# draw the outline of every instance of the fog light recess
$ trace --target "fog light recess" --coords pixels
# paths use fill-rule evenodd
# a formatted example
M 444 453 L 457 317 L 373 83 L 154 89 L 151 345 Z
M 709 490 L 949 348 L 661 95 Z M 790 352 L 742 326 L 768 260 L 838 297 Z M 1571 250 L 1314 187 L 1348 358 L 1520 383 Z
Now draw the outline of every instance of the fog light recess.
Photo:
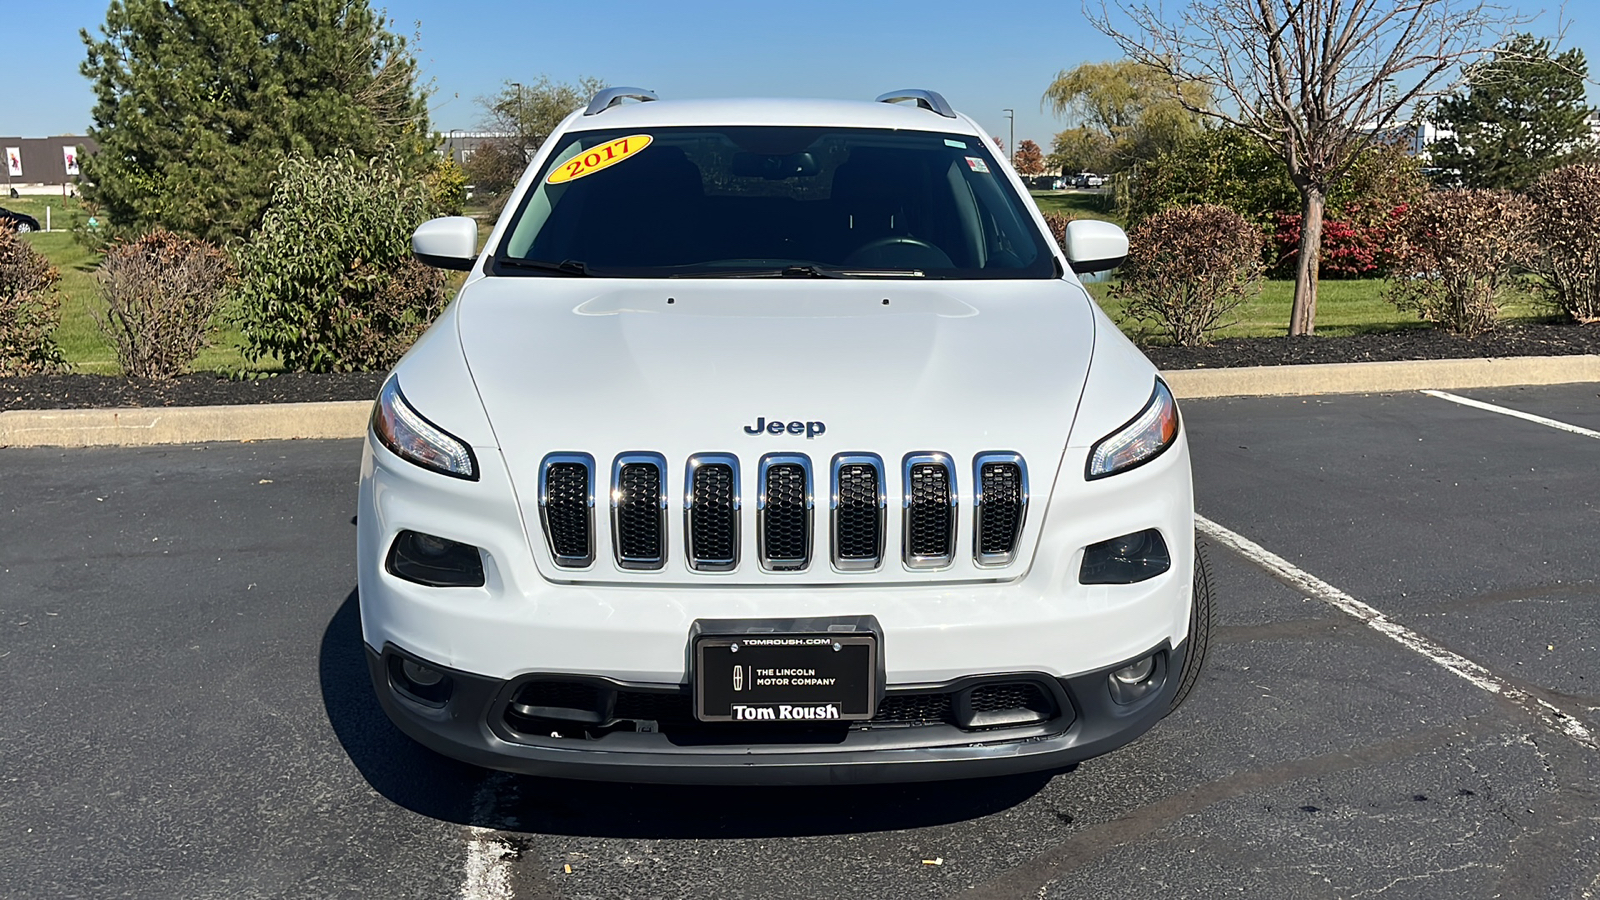
M 387 666 L 390 682 L 397 692 L 422 705 L 437 708 L 445 706 L 453 691 L 453 681 L 445 672 L 404 656 L 391 652 L 387 658 Z
M 1120 705 L 1131 704 L 1160 689 L 1165 681 L 1164 653 L 1157 652 L 1112 671 L 1108 678 L 1109 687 L 1113 700 Z
M 1171 567 L 1171 555 L 1161 533 L 1155 529 L 1147 529 L 1096 543 L 1086 547 L 1080 573 L 1080 584 L 1130 584 L 1144 581 L 1167 572 Z
M 389 573 L 405 580 L 434 587 L 481 587 L 486 583 L 480 550 L 474 546 L 435 536 L 412 531 L 401 531 L 396 537 L 388 555 L 386 566 Z

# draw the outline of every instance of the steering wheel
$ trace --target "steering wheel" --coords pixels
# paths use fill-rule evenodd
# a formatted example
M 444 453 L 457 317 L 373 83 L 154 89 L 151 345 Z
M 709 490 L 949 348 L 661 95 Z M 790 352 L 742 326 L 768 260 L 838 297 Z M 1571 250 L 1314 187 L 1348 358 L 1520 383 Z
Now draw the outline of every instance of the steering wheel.
M 907 236 L 887 236 L 870 241 L 853 251 L 845 260 L 845 265 L 855 265 L 886 268 L 954 268 L 954 263 L 943 250 L 925 241 Z

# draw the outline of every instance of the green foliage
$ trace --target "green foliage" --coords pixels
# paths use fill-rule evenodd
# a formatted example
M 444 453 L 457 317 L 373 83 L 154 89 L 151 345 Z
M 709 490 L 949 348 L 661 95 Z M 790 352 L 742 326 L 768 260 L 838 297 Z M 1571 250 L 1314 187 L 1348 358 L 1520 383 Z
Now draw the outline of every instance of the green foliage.
M 1536 181 L 1527 193 L 1532 206 L 1528 239 L 1539 249 L 1530 266 L 1543 278 L 1545 296 L 1567 317 L 1583 324 L 1600 322 L 1600 164 L 1582 163 L 1567 166 L 1548 173 Z
M 286 369 L 317 372 L 383 369 L 393 364 L 440 311 L 445 302 L 443 273 L 414 264 L 410 254 L 410 237 L 416 226 L 438 213 L 426 184 L 409 176 L 398 162 L 388 159 L 362 160 L 349 153 L 321 159 L 293 157 L 285 162 L 261 227 L 239 251 L 238 313 L 248 356 L 256 361 L 269 354 L 278 355 Z
M 1115 143 L 1111 138 L 1093 129 L 1079 127 L 1058 132 L 1052 139 L 1052 149 L 1045 162 L 1050 170 L 1066 175 L 1087 171 L 1099 173 L 1110 171 L 1114 164 Z
M 1433 192 L 1421 198 L 1404 215 L 1388 299 L 1400 309 L 1468 338 L 1496 328 L 1504 298 L 1502 289 L 1513 266 L 1519 262 L 1526 244 L 1525 230 L 1530 204 L 1523 198 L 1505 191 L 1468 189 Z
M 575 84 L 553 81 L 541 74 L 537 80 L 529 83 L 506 82 L 495 95 L 477 98 L 484 112 L 483 126 L 487 130 L 509 136 L 480 145 L 466 161 L 468 179 L 479 191 L 501 193 L 513 187 L 538 149 L 567 115 L 586 105 L 595 93 L 607 86 L 604 81 L 591 77 L 580 78 Z
M 96 99 L 91 132 L 101 151 L 83 160 L 86 198 L 99 205 L 107 229 L 133 234 L 157 226 L 218 241 L 246 234 L 257 224 L 270 195 L 277 164 L 287 155 L 324 156 L 348 149 L 362 156 L 392 156 L 409 172 L 425 166 L 431 149 L 425 105 L 416 85 L 416 65 L 404 41 L 362 0 L 112 0 L 100 38 L 81 32 L 88 54 L 81 72 L 91 80 Z
M 186 372 L 206 345 L 208 329 L 233 273 L 228 255 L 207 242 L 156 229 L 135 241 L 113 245 L 106 253 L 95 275 L 106 314 L 96 316 L 100 329 L 116 349 L 117 358 L 125 376 L 163 380 Z
M 60 279 L 58 271 L 24 239 L 9 227 L 0 227 L 0 377 L 47 373 L 65 368 L 65 358 L 52 336 L 60 320 L 59 300 L 54 287 Z
M 440 155 L 435 157 L 423 175 L 423 180 L 428 193 L 428 204 L 436 216 L 452 216 L 461 214 L 465 205 L 467 177 L 465 171 L 448 156 Z
M 1129 233 L 1130 253 L 1120 270 L 1122 282 L 1111 294 L 1123 304 L 1122 315 L 1181 346 L 1194 346 L 1207 342 L 1212 333 L 1227 324 L 1228 315 L 1259 292 L 1262 273 L 1260 229 L 1232 210 L 1217 204 L 1169 208 L 1150 217 Z
M 1168 76 L 1152 67 L 1127 60 L 1084 64 L 1059 72 L 1041 99 L 1056 115 L 1072 117 L 1083 128 L 1104 138 L 1111 150 L 1108 164 L 1087 168 L 1092 171 L 1121 171 L 1170 149 L 1201 129 L 1200 120 L 1188 107 L 1206 108 L 1212 99 L 1206 88 L 1196 82 L 1183 85 L 1181 96 Z M 1076 149 L 1088 149 L 1080 140 Z
M 1583 50 L 1574 48 L 1553 56 L 1550 42 L 1522 33 L 1498 49 L 1492 59 L 1469 68 L 1462 92 L 1440 101 L 1436 118 L 1440 127 L 1456 133 L 1432 145 L 1433 164 L 1467 187 L 1524 190 L 1540 175 L 1595 151 L 1587 119 L 1591 111 L 1586 101 L 1587 62 Z

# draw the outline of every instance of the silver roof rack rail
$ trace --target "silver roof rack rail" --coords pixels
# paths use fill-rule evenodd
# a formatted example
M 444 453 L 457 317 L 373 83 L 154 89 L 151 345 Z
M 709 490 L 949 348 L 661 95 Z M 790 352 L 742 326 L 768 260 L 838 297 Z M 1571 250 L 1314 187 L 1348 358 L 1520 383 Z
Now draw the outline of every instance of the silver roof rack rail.
M 585 110 L 584 115 L 589 116 L 595 115 L 613 106 L 618 105 L 625 99 L 634 99 L 643 102 L 655 101 L 659 99 L 654 92 L 640 88 L 626 87 L 613 87 L 603 89 L 595 94 Z
M 941 94 L 930 90 L 910 89 L 885 93 L 876 98 L 876 102 L 895 103 L 906 100 L 914 100 L 920 108 L 929 110 L 941 116 L 949 118 L 956 118 L 956 113 Z

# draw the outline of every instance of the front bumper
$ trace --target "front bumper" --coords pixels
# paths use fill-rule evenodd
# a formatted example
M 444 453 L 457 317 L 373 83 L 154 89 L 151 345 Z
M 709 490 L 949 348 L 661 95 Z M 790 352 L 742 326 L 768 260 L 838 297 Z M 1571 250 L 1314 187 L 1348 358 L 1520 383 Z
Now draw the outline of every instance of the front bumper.
M 369 669 L 378 698 L 389 717 L 408 736 L 442 754 L 487 768 L 552 777 L 633 782 L 700 784 L 842 784 L 939 780 L 1057 770 L 1118 748 L 1143 734 L 1164 716 L 1179 684 L 1187 647 L 1157 646 L 1161 686 L 1133 703 L 1121 706 L 1112 699 L 1107 678 L 1116 666 L 1060 679 L 1038 674 L 986 676 L 989 680 L 1032 681 L 1048 693 L 1055 713 L 1048 721 L 1013 727 L 966 731 L 948 724 L 895 727 L 867 724 L 820 732 L 798 732 L 748 726 L 651 731 L 621 730 L 588 737 L 582 727 L 546 736 L 519 730 L 508 710 L 517 691 L 528 679 L 501 680 L 438 667 L 450 678 L 449 700 L 425 704 L 394 684 L 392 661 L 411 657 L 391 645 L 379 650 L 367 646 Z M 681 689 L 675 685 L 612 685 L 669 695 Z M 889 691 L 889 695 L 939 690 L 939 685 Z

